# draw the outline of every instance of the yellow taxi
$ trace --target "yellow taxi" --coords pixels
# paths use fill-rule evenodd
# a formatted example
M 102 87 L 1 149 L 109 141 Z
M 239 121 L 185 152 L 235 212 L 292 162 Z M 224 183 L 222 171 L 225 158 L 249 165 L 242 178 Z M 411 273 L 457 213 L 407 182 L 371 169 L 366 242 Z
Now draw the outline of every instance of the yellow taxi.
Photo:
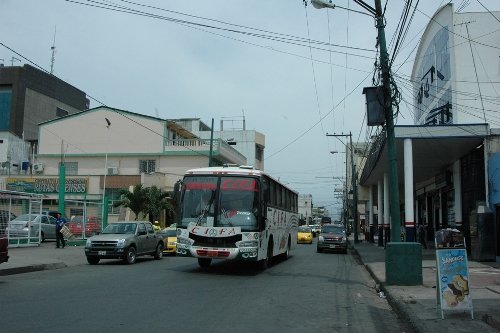
M 311 227 L 307 226 L 300 226 L 298 229 L 297 239 L 297 243 L 301 243 L 312 244 L 313 240 L 313 233 Z
M 165 254 L 174 254 L 176 253 L 177 233 L 177 232 L 176 228 L 168 227 L 169 228 L 165 228 L 158 232 L 164 239 L 164 244 L 165 246 L 163 252 Z

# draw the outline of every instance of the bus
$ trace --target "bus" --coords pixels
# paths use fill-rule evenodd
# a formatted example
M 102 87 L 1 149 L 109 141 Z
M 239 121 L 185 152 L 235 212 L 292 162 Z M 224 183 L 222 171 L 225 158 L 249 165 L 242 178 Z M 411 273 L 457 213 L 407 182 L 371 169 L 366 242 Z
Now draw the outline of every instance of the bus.
M 187 170 L 178 188 L 177 217 L 177 256 L 198 258 L 199 267 L 206 268 L 216 259 L 235 260 L 256 264 L 260 269 L 266 269 L 272 258 L 279 255 L 286 259 L 297 242 L 297 231 L 299 222 L 298 209 L 298 193 L 261 171 L 249 166 L 219 166 Z

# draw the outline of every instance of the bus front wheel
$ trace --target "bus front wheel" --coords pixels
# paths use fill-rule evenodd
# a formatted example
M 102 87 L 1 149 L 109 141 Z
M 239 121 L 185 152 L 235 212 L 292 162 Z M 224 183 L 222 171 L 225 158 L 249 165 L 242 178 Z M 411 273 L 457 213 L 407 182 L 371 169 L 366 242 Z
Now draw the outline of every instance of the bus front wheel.
M 271 260 L 273 256 L 273 244 L 272 240 L 269 240 L 267 251 L 267 256 L 266 258 L 259 261 L 258 266 L 259 264 L 259 269 L 264 270 L 268 268 L 270 266 Z
M 206 268 L 210 266 L 212 259 L 206 258 L 198 258 L 198 263 L 201 268 Z

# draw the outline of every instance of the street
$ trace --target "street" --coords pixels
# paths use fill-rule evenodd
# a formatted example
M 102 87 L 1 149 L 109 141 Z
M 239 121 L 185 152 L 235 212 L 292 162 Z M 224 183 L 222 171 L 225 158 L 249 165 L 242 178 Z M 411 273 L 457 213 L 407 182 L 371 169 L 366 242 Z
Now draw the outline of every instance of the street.
M 373 282 L 366 271 L 350 254 L 316 253 L 316 245 L 298 245 L 287 262 L 279 260 L 265 272 L 236 263 L 217 262 L 207 270 L 200 269 L 195 258 L 164 257 L 161 261 L 141 257 L 135 265 L 125 265 L 117 260 L 104 260 L 97 266 L 86 265 L 68 268 L 0 277 L 1 312 L 2 316 L 0 329 L 5 332 L 86 332 L 90 331 L 99 332 L 269 332 L 408 332 L 388 305 L 386 300 L 376 294 Z

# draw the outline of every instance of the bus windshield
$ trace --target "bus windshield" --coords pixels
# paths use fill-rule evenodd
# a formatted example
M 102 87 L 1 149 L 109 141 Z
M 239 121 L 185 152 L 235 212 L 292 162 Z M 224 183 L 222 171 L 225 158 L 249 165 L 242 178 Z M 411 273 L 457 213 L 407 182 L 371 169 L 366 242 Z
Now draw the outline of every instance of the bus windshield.
M 244 231 L 258 230 L 259 186 L 258 179 L 252 177 L 230 176 L 223 176 L 219 177 L 206 175 L 208 176 L 185 176 L 183 189 L 180 226 L 187 227 L 189 223 L 195 223 L 198 225 L 220 227 L 240 227 Z

